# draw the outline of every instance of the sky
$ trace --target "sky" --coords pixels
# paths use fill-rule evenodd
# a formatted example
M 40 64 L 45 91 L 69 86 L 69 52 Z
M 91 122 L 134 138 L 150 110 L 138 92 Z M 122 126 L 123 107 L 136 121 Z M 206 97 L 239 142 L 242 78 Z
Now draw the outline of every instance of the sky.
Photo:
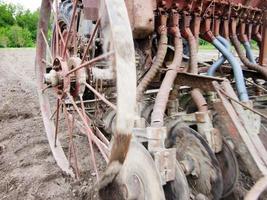
M 4 2 L 16 4 L 20 4 L 26 9 L 30 9 L 32 11 L 36 10 L 39 6 L 40 7 L 41 4 L 41 0 L 2 0 L 2 2 Z

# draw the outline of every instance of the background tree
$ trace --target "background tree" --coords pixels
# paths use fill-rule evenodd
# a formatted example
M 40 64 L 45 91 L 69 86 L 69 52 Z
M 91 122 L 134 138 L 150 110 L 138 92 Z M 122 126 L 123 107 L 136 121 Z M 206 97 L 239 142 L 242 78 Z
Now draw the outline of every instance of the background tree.
M 20 5 L 9 4 L 5 3 L 0 0 L 0 47 L 33 47 L 36 41 L 37 27 L 39 15 L 39 10 L 32 12 L 30 10 L 26 10 Z

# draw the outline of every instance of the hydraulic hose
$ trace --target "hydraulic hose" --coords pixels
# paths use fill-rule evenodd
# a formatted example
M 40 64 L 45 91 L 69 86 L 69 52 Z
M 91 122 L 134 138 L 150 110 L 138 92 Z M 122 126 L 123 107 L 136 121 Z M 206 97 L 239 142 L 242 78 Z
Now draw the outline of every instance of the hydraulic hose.
M 241 66 L 238 61 L 233 55 L 213 34 L 210 29 L 210 23 L 211 23 L 210 19 L 206 19 L 205 24 L 206 22 L 206 28 L 204 36 L 205 39 L 213 44 L 223 55 L 228 61 L 232 67 L 233 69 L 238 94 L 241 101 L 246 102 L 249 100 L 247 90 L 245 84 L 243 73 Z
M 167 15 L 162 14 L 160 17 L 161 24 L 159 28 L 159 32 L 160 36 L 159 45 L 155 60 L 149 70 L 139 84 L 137 88 L 137 102 L 140 102 L 144 92 L 149 84 L 153 79 L 159 70 L 159 69 L 162 65 L 167 52 L 167 45 L 168 41 L 166 23 L 167 25 Z
M 174 57 L 172 63 L 168 66 L 167 67 L 167 71 L 156 97 L 155 103 L 151 117 L 151 125 L 155 127 L 159 127 L 163 126 L 164 120 L 164 115 L 167 105 L 171 89 L 173 85 L 175 79 L 177 75 L 178 70 L 181 65 L 183 53 L 183 45 L 181 36 L 179 28 L 179 14 L 175 11 L 173 11 L 173 18 L 172 16 L 173 24 L 171 29 L 170 27 L 170 32 L 171 34 L 174 38 L 174 50 L 175 48 Z
M 259 72 L 267 79 L 267 69 L 266 69 L 263 67 L 261 65 L 252 63 L 248 60 L 241 47 L 240 41 L 239 41 L 237 36 L 236 33 L 236 20 L 234 19 L 233 18 L 232 23 L 231 30 L 232 32 L 230 37 L 231 41 L 233 44 L 237 53 L 240 58 L 240 59 L 244 65 L 248 67 L 248 68 Z
M 253 53 L 251 47 L 250 43 L 247 41 L 242 43 L 246 51 L 246 53 L 247 57 L 251 63 L 256 64 L 256 61 L 255 61 Z
M 226 60 L 226 58 L 222 55 L 217 61 L 212 64 L 212 65 L 208 70 L 207 74 L 210 76 L 214 76 L 214 75 L 216 71 Z M 216 37 L 225 47 L 226 48 L 230 51 L 231 50 L 231 46 L 228 40 L 222 37 L 222 36 L 218 36 Z
M 236 84 L 237 89 L 239 97 L 241 101 L 246 102 L 249 100 L 245 84 L 244 79 L 242 68 L 237 60 L 230 51 L 226 49 L 218 39 L 214 38 L 212 42 L 215 47 L 224 55 L 231 65 L 232 66 L 235 78 Z
M 246 56 L 251 63 L 256 64 L 256 62 L 254 58 L 253 53 L 251 49 L 251 45 L 250 45 L 248 37 L 246 33 L 246 26 L 245 22 L 241 22 L 240 29 L 240 40 L 244 47 L 246 52 Z M 237 31 L 233 31 L 234 34 Z M 235 27 L 231 27 L 234 28 L 235 28 Z M 233 25 L 235 26 L 235 24 Z

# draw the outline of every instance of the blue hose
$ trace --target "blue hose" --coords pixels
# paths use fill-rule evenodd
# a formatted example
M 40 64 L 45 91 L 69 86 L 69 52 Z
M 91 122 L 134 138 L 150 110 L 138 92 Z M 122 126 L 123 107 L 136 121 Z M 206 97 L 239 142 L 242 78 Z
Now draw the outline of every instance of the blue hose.
M 244 42 L 243 45 L 246 51 L 246 55 L 250 62 L 254 64 L 256 64 L 256 62 L 254 58 L 253 52 L 252 52 L 250 43 L 247 41 L 248 42 Z
M 215 62 L 214 62 L 208 70 L 207 74 L 210 76 L 214 76 L 216 71 L 226 60 L 226 59 L 223 55 Z M 221 36 L 217 36 L 217 39 L 230 51 L 231 46 L 228 40 L 227 40 Z
M 219 50 L 228 61 L 231 65 L 233 70 L 236 83 L 237 90 L 240 100 L 244 102 L 247 102 L 249 99 L 247 91 L 244 80 L 243 72 L 240 64 L 236 58 L 233 55 L 230 50 L 229 50 L 216 38 L 214 38 L 212 42 L 215 47 Z

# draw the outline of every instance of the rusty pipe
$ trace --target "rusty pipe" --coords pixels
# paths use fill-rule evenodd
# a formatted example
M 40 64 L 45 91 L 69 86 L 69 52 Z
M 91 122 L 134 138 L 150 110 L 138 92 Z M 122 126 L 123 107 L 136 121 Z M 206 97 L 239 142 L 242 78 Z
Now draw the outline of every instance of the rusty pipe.
M 240 25 L 240 30 L 239 37 L 240 35 L 239 40 L 243 43 L 248 42 L 248 40 L 249 42 L 248 37 L 246 33 L 246 26 L 245 22 L 241 22 Z
M 191 92 L 191 96 L 198 109 L 199 112 L 204 112 L 208 111 L 208 106 L 206 101 L 204 97 L 199 89 L 193 89 Z
M 244 53 L 241 47 L 240 41 L 239 41 L 237 36 L 236 33 L 236 26 L 237 24 L 236 19 L 233 19 L 231 23 L 231 34 L 230 38 L 240 59 L 244 65 L 248 67 L 248 68 L 259 72 L 267 79 L 267 69 L 266 69 L 262 66 L 258 64 L 254 64 L 250 62 Z
M 200 30 L 201 20 L 201 16 L 197 14 L 195 14 L 193 21 L 193 34 L 195 37 L 196 42 L 197 46 L 197 52 L 199 48 L 199 38 Z
M 184 14 L 184 20 L 182 32 L 182 36 L 187 40 L 188 40 L 189 48 L 190 59 L 189 60 L 189 72 L 195 74 L 199 73 L 198 72 L 197 54 L 197 42 L 195 37 L 191 31 L 190 26 L 191 16 L 187 14 Z
M 160 23 L 159 32 L 160 36 L 159 45 L 155 60 L 147 73 L 144 77 L 139 84 L 137 88 L 137 101 L 140 102 L 144 92 L 149 84 L 153 79 L 159 70 L 159 69 L 162 65 L 167 52 L 167 42 L 168 44 L 167 29 L 166 27 L 167 23 L 167 15 L 163 14 L 161 14 L 160 17 L 161 25 Z
M 172 87 L 178 71 L 182 61 L 183 51 L 183 45 L 181 36 L 179 28 L 179 14 L 175 11 L 173 11 L 172 22 L 172 26 L 169 30 L 171 35 L 174 37 L 174 47 L 175 49 L 174 56 L 173 60 L 171 64 L 167 66 L 167 71 L 159 90 L 156 98 L 155 103 L 151 117 L 151 125 L 155 127 L 159 127 L 163 126 L 164 119 L 164 115 L 168 101 L 170 93 Z
M 182 34 L 183 32 L 183 37 L 188 40 L 189 46 L 189 52 L 190 56 L 189 65 L 189 72 L 193 74 L 198 74 L 197 52 L 197 42 L 195 37 L 192 33 L 190 27 L 190 22 L 191 18 L 190 16 L 185 14 L 184 17 L 184 24 Z M 208 110 L 207 103 L 205 99 L 199 89 L 195 88 L 191 91 L 191 95 L 193 100 L 197 106 L 198 110 L 202 112 Z
M 214 33 L 215 37 L 219 36 L 220 34 L 220 28 L 221 22 L 220 18 L 215 18 L 214 23 Z
M 247 31 L 246 29 L 247 33 L 248 41 L 251 41 L 252 37 L 252 32 L 253 24 L 249 23 L 247 27 Z
M 222 34 L 225 39 L 229 41 L 229 19 L 225 19 L 223 22 L 223 34 Z
M 258 24 L 252 28 L 252 37 L 257 43 L 260 48 L 260 46 L 262 40 L 262 36 L 260 32 L 260 25 Z

